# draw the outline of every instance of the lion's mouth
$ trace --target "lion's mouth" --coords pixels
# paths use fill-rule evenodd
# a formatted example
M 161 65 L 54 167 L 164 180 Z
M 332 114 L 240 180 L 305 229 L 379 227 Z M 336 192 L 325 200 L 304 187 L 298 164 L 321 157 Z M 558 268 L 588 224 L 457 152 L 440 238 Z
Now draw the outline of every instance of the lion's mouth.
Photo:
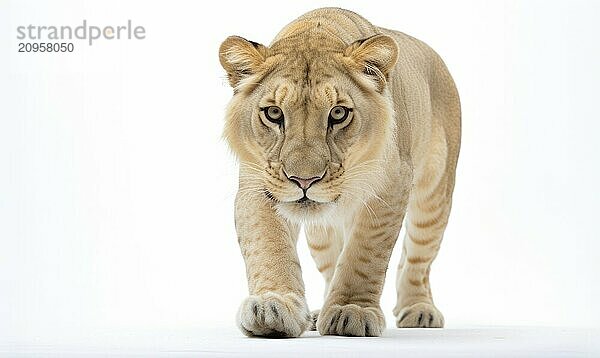
M 325 204 L 326 202 L 319 201 L 311 199 L 304 193 L 303 197 L 299 199 L 291 201 L 281 201 L 275 197 L 275 195 L 268 190 L 264 188 L 263 193 L 266 198 L 276 203 L 286 204 L 297 204 L 301 207 L 307 208 L 308 207 L 316 207 L 322 204 Z M 334 199 L 329 202 L 333 203 L 337 202 L 341 195 L 342 194 L 337 194 Z
M 305 195 L 303 197 L 297 200 L 296 199 L 296 203 L 301 205 L 306 206 L 317 204 L 317 202 L 313 200 L 308 198 L 305 193 Z
M 303 207 L 316 206 L 314 205 L 320 204 L 320 203 L 311 199 L 307 197 L 305 192 L 303 197 L 294 201 L 287 202 L 289 203 L 293 203 L 298 204 Z M 271 201 L 285 203 L 278 200 L 270 191 L 265 189 L 263 192 L 266 197 Z

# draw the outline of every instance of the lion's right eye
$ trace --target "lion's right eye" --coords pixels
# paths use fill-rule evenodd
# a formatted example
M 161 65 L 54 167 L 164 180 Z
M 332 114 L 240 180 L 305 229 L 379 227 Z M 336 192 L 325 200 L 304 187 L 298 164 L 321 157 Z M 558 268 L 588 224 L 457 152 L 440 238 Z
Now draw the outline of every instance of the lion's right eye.
M 283 112 L 280 107 L 274 106 L 270 106 L 263 109 L 264 114 L 267 119 L 272 122 L 276 124 L 282 124 L 284 117 Z

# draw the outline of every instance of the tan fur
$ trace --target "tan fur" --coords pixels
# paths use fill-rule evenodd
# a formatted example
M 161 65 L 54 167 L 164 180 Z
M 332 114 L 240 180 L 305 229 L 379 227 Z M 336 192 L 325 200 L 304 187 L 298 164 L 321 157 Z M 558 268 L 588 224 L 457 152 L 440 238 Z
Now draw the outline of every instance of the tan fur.
M 460 104 L 453 81 L 440 57 L 422 42 L 402 33 L 374 26 L 357 14 L 342 9 L 326 8 L 309 12 L 285 27 L 268 47 L 237 37 L 227 38 L 220 47 L 220 60 L 235 91 L 227 110 L 224 136 L 240 160 L 240 182 L 235 207 L 235 221 L 241 250 L 245 260 L 250 294 L 239 309 L 238 324 L 246 335 L 296 337 L 315 324 L 306 304 L 300 266 L 295 248 L 300 226 L 304 225 L 311 254 L 326 281 L 326 296 L 315 326 L 322 335 L 378 336 L 384 331 L 385 321 L 379 303 L 389 259 L 406 213 L 407 231 L 397 278 L 398 300 L 394 310 L 398 327 L 443 327 L 443 316 L 433 303 L 429 281 L 430 266 L 438 251 L 449 216 L 460 141 Z M 343 125 L 328 125 L 328 113 L 336 104 L 352 108 L 351 118 Z M 285 115 L 283 126 L 267 121 L 259 108 L 278 105 Z M 287 177 L 313 178 L 323 176 L 305 191 L 309 202 L 297 202 L 305 193 Z

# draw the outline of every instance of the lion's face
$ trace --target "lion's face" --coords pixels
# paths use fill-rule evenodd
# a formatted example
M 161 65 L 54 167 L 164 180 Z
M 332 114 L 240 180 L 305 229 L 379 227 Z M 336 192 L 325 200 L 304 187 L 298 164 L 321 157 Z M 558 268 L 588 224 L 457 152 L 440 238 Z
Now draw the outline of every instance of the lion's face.
M 393 112 L 385 84 L 385 79 L 396 60 L 395 43 L 388 37 L 379 35 L 347 47 L 340 44 L 329 46 L 327 50 L 314 46 L 299 47 L 289 43 L 275 44 L 269 49 L 238 37 L 228 38 L 221 47 L 221 61 L 227 71 L 235 93 L 228 107 L 225 135 L 231 147 L 241 160 L 240 195 L 247 195 L 249 200 L 256 200 L 256 195 L 272 200 L 280 213 L 293 220 L 322 220 L 335 213 L 335 208 L 354 202 L 360 202 L 373 191 L 381 163 L 383 150 L 393 137 Z

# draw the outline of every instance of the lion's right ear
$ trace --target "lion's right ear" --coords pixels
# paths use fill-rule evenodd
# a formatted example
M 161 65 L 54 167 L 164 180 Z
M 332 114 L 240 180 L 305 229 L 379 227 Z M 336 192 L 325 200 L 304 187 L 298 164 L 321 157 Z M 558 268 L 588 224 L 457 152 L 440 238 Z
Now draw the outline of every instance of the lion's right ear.
M 232 87 L 236 87 L 242 79 L 256 73 L 257 69 L 266 60 L 266 47 L 255 42 L 250 41 L 238 36 L 229 36 L 221 45 L 219 51 L 219 56 L 220 62 L 228 75 L 229 81 Z

